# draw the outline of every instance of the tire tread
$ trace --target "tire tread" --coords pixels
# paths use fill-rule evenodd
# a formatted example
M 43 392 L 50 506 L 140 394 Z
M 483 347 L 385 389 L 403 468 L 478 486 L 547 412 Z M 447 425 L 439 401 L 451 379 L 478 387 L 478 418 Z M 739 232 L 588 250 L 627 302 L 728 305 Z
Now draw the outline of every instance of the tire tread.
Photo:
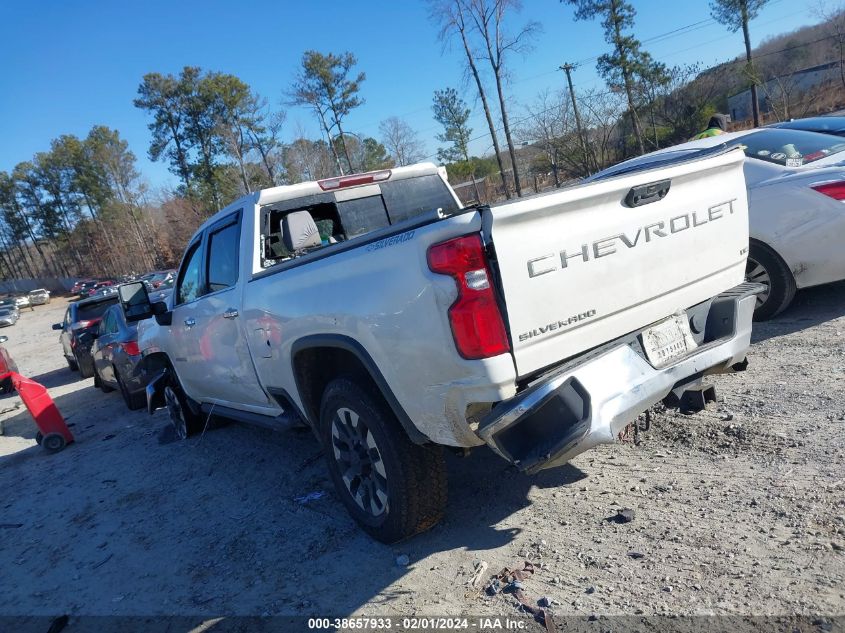
M 791 271 L 784 261 L 775 250 L 760 241 L 752 241 L 749 250 L 749 255 L 766 269 L 772 281 L 768 302 L 755 310 L 754 321 L 762 321 L 770 319 L 784 311 L 792 302 L 797 291 L 796 283 Z
M 383 459 L 387 460 L 386 450 L 393 453 L 392 459 L 398 467 L 399 473 L 389 473 L 389 478 L 394 480 L 398 477 L 401 482 L 401 493 L 395 498 L 391 494 L 388 519 L 381 525 L 374 526 L 359 522 L 370 535 L 382 542 L 395 543 L 431 528 L 442 519 L 448 498 L 447 472 L 441 447 L 433 445 L 419 445 L 411 442 L 401 425 L 380 394 L 371 385 L 363 386 L 353 378 L 341 377 L 332 381 L 325 390 L 321 408 L 321 428 L 327 460 L 331 460 L 329 439 L 330 433 L 330 418 L 326 420 L 326 408 L 329 400 L 338 397 L 346 399 L 363 401 L 364 405 L 377 413 L 377 421 L 387 438 L 387 446 L 379 446 Z M 354 502 L 343 485 L 332 474 L 339 494 L 344 496 L 346 507 L 353 507 Z

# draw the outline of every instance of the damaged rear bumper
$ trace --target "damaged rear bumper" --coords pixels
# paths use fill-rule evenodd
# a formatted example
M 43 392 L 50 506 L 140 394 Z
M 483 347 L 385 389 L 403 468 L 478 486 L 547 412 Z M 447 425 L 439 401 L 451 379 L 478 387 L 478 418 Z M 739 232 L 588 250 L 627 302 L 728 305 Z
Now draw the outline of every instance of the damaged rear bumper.
M 650 406 L 662 400 L 681 386 L 699 381 L 705 375 L 744 370 L 746 353 L 750 343 L 753 311 L 761 285 L 745 283 L 715 297 L 711 302 L 695 308 L 697 318 L 704 323 L 696 349 L 666 366 L 657 368 L 647 360 L 639 343 L 639 333 L 635 333 L 563 367 L 533 383 L 515 397 L 499 404 L 481 421 L 478 435 L 501 456 L 529 473 L 565 463 L 577 455 L 599 444 L 613 442 L 621 430 Z

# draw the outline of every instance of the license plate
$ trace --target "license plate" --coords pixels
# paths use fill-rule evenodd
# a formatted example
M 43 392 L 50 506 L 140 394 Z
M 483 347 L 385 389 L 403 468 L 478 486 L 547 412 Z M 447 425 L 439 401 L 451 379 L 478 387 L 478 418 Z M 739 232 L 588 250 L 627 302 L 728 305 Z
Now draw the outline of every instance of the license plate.
M 697 347 L 691 333 L 688 320 L 685 314 L 677 314 L 645 330 L 642 334 L 642 343 L 648 360 L 656 367 L 665 366 L 675 359 L 685 355 Z

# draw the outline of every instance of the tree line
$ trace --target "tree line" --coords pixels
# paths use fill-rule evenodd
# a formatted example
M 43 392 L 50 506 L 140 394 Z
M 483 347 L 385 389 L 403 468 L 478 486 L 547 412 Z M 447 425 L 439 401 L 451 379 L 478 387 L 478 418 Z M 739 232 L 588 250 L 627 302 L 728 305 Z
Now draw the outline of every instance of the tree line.
M 83 138 L 65 134 L 51 142 L 50 149 L 0 174 L 0 273 L 4 278 L 104 276 L 175 266 L 187 239 L 202 221 L 240 195 L 268 187 L 411 164 L 435 158 L 446 165 L 452 182 L 471 182 L 471 198 L 483 202 L 523 195 L 526 187 L 556 186 L 594 172 L 623 159 L 688 139 L 703 127 L 708 117 L 723 105 L 728 88 L 761 87 L 777 52 L 761 47 L 766 62 L 755 64 L 750 46 L 749 24 L 768 0 L 711 0 L 712 19 L 745 35 L 746 57 L 719 70 L 668 66 L 653 58 L 634 35 L 636 10 L 627 0 L 559 0 L 574 8 L 575 21 L 600 21 L 608 50 L 594 61 L 607 89 L 574 90 L 571 73 L 577 66 L 561 59 L 561 90 L 544 90 L 531 102 L 520 105 L 507 95 L 508 68 L 514 56 L 529 54 L 542 27 L 534 22 L 521 22 L 519 0 L 426 0 L 442 46 L 457 48 L 463 61 L 464 85 L 439 87 L 432 95 L 432 116 L 441 129 L 436 150 L 431 153 L 413 128 L 396 115 L 381 121 L 377 138 L 356 133 L 348 123 L 350 113 L 365 105 L 366 77 L 352 52 L 305 51 L 281 99 L 272 104 L 235 75 L 189 66 L 175 74 L 149 73 L 141 79 L 133 104 L 148 115 L 150 136 L 148 158 L 165 163 L 179 184 L 171 190 L 151 191 L 138 172 L 136 157 L 118 131 L 97 125 Z M 825 50 L 832 49 L 838 58 L 845 58 L 844 13 L 836 10 L 825 17 Z M 315 139 L 301 129 L 287 130 L 285 107 L 306 107 L 318 125 L 319 136 Z M 485 130 L 477 133 L 469 124 L 475 107 L 484 114 Z M 479 158 L 471 149 L 482 141 L 491 145 Z

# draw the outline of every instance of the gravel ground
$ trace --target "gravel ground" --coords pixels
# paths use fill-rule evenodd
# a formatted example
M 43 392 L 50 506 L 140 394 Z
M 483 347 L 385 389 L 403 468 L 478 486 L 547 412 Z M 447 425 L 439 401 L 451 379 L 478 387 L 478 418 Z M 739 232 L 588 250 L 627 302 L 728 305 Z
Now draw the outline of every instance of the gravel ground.
M 176 441 L 164 411 L 152 416 L 126 410 L 118 393 L 103 394 L 66 367 L 51 323 L 61 320 L 64 300 L 24 312 L 18 325 L 3 330 L 21 372 L 47 385 L 78 440 L 60 454 L 48 455 L 34 443 L 35 427 L 15 395 L 0 400 L 0 487 L 4 492 L 0 508 L 0 615 L 320 615 L 513 615 L 539 628 L 510 595 L 488 596 L 481 590 L 491 574 L 532 561 L 537 571 L 524 582 L 530 598 L 548 597 L 555 615 L 832 615 L 845 613 L 845 283 L 801 292 L 793 307 L 774 321 L 757 325 L 747 373 L 715 378 L 720 401 L 692 417 L 655 410 L 650 431 L 638 442 L 599 447 L 561 468 L 530 477 L 519 474 L 485 448 L 450 460 L 450 499 L 446 519 L 434 529 L 394 548 L 375 543 L 357 529 L 334 495 L 317 443 L 308 430 L 273 432 L 231 424 L 184 442 Z M 477 588 L 469 582 L 481 560 L 489 566 Z M 634 511 L 633 520 L 622 524 L 609 520 L 625 507 Z

